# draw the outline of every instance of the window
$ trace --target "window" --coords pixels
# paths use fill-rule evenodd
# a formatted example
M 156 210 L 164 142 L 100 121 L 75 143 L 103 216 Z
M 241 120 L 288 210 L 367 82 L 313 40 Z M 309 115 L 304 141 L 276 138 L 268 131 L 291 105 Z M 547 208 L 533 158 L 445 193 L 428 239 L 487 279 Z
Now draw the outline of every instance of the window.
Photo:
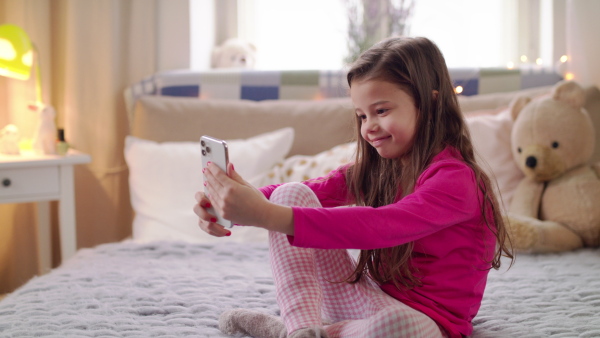
M 564 49 L 564 45 L 555 46 L 557 22 L 552 0 L 412 0 L 414 4 L 409 21 L 409 36 L 426 36 L 434 41 L 444 53 L 448 66 L 453 68 L 470 67 L 515 67 L 524 62 L 531 65 L 553 66 L 562 54 L 556 47 Z M 339 69 L 344 67 L 344 59 L 348 54 L 347 36 L 348 22 L 346 4 L 350 1 L 357 3 L 361 1 L 399 2 L 394 0 L 228 0 L 237 3 L 236 23 L 237 36 L 253 43 L 257 48 L 257 69 L 286 69 L 290 70 L 309 69 Z
M 492 67 L 505 66 L 509 61 L 515 61 L 512 54 L 516 55 L 514 33 L 517 22 L 517 16 L 514 1 L 498 0 L 464 0 L 442 1 L 416 1 L 415 11 L 412 20 L 410 34 L 414 36 L 424 36 L 434 41 L 443 53 L 449 67 Z
M 347 20 L 342 0 L 304 0 L 300 1 L 290 0 L 238 0 L 238 37 L 253 42 L 257 48 L 257 61 L 256 68 L 261 69 L 340 69 L 346 52 L 346 32 Z

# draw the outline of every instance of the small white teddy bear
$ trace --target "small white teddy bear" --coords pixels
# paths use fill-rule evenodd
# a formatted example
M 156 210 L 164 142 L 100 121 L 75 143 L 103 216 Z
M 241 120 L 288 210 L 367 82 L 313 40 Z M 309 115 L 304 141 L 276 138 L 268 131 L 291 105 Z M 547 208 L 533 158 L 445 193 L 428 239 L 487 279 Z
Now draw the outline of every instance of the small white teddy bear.
M 19 155 L 20 151 L 19 147 L 20 133 L 18 127 L 12 124 L 9 124 L 3 128 L 0 132 L 0 153 L 11 155 Z
M 212 53 L 211 64 L 212 68 L 240 68 L 253 69 L 256 61 L 256 47 L 251 43 L 235 38 L 226 40 L 222 45 L 215 48 Z

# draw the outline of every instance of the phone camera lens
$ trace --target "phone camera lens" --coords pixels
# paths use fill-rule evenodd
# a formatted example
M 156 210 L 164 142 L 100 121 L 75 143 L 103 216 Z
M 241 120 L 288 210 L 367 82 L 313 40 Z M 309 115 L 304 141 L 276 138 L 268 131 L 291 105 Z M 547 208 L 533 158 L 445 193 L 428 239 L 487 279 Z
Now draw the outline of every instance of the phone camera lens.
M 208 153 L 212 152 L 211 151 L 210 147 L 206 147 L 206 152 Z
M 205 143 L 202 139 L 201 144 L 201 146 L 204 147 L 205 145 Z
M 203 154 L 201 155 L 206 156 L 206 152 L 203 148 L 202 153 Z

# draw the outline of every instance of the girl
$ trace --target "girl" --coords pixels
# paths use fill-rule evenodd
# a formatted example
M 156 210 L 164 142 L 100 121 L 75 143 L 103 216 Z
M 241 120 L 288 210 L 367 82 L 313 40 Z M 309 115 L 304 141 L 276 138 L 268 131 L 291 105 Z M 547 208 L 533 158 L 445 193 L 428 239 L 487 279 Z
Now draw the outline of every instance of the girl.
M 377 44 L 361 55 L 349 71 L 347 78 L 356 115 L 358 146 L 355 161 L 330 173 L 327 177 L 277 186 L 267 186 L 257 190 L 243 180 L 230 164 L 227 175 L 213 164 L 205 170 L 210 200 L 202 193 L 196 193 L 197 204 L 194 208 L 201 228 L 213 236 L 229 236 L 230 232 L 217 224 L 205 208 L 212 203 L 224 217 L 238 223 L 269 229 L 271 260 L 281 319 L 255 311 L 237 309 L 224 313 L 220 319 L 220 329 L 228 334 L 241 333 L 263 337 L 338 337 L 459 337 L 472 334 L 472 321 L 480 306 L 489 269 L 499 269 L 502 254 L 512 258 L 504 225 L 491 181 L 476 163 L 470 137 L 462 117 L 443 56 L 435 44 L 426 38 L 390 38 Z M 361 249 L 357 262 L 345 249 Z

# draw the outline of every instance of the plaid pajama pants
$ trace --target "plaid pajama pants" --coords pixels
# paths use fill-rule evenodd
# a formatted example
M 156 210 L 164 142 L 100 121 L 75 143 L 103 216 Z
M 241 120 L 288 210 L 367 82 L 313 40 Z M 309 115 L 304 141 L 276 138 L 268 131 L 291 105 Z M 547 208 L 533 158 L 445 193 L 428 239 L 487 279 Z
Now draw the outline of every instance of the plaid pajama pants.
M 333 250 L 292 247 L 283 233 L 269 232 L 270 256 L 276 290 L 276 296 L 283 320 L 289 333 L 308 327 L 323 326 L 330 337 L 445 337 L 444 332 L 431 318 L 384 293 L 372 280 L 365 278 L 353 285 L 342 281 L 354 271 L 356 262 L 347 250 Z M 320 202 L 310 188 L 300 183 L 288 183 L 275 189 L 270 199 L 274 203 L 288 206 L 321 207 Z

